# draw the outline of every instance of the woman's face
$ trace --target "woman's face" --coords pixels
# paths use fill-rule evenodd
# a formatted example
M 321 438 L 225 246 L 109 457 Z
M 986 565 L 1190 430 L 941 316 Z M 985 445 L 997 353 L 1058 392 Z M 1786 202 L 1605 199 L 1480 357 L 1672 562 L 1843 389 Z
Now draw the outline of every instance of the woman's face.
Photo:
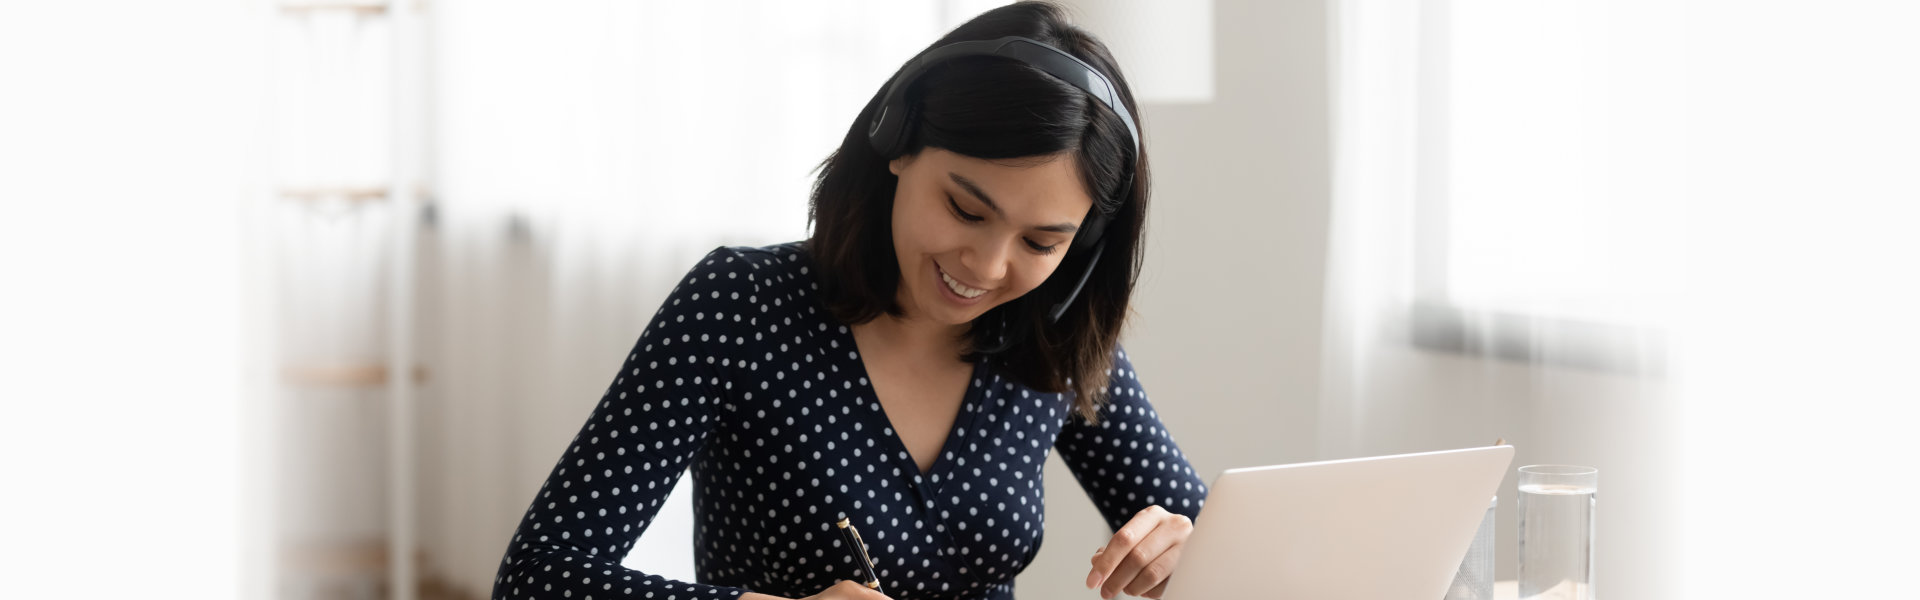
M 891 160 L 889 169 L 899 177 L 892 214 L 893 242 L 902 278 L 897 298 L 909 317 L 949 325 L 966 324 L 997 305 L 1022 296 L 1040 285 L 1057 268 L 1093 201 L 1080 182 L 1075 157 L 1070 153 L 996 161 L 978 159 L 936 148 L 925 148 L 919 155 Z

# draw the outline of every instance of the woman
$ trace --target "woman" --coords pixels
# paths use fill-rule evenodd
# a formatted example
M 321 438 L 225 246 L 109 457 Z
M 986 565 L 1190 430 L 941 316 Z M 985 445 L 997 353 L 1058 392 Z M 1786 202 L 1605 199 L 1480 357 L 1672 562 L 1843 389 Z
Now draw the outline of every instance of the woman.
M 1093 557 L 1086 584 L 1108 598 L 1120 592 L 1158 598 L 1176 564 L 1207 490 L 1157 419 L 1118 340 L 1141 257 L 1148 182 L 1130 91 L 1106 48 L 1047 3 L 1019 3 L 982 14 L 929 47 L 1020 36 L 1024 57 L 964 56 L 902 67 L 897 107 L 886 110 L 888 88 L 878 92 L 822 167 L 812 195 L 810 240 L 762 248 L 720 248 L 696 265 L 656 314 L 594 412 L 555 467 L 514 536 L 496 578 L 495 598 L 1011 598 L 1013 578 L 1038 552 L 1043 532 L 1042 466 L 1056 448 L 1116 533 Z M 684 471 L 692 469 L 697 582 L 670 581 L 618 565 Z M 862 533 L 882 586 L 864 587 L 864 566 L 835 526 L 844 518 Z M 1105 83 L 1068 84 L 1075 69 L 1093 69 Z M 1036 67 L 1063 51 L 1081 62 Z

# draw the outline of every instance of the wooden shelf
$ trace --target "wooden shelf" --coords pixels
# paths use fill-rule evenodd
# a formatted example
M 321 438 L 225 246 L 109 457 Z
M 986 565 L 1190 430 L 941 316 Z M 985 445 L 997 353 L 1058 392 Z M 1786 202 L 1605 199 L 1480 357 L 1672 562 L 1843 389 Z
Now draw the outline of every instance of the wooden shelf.
M 284 2 L 278 5 L 279 10 L 284 13 L 303 15 L 320 12 L 333 12 L 337 11 L 354 12 L 364 15 L 378 15 L 385 14 L 390 6 L 383 2 L 332 1 L 317 0 L 315 1 L 294 1 Z
M 285 199 L 306 202 L 316 202 L 331 199 L 339 199 L 355 203 L 380 202 L 388 199 L 389 193 L 387 187 L 375 186 L 315 186 L 312 187 L 284 188 L 278 191 L 279 196 Z
M 290 385 L 306 387 L 380 387 L 388 384 L 390 377 L 389 368 L 383 364 L 365 364 L 361 365 L 290 365 L 283 367 L 281 374 L 282 381 Z M 415 366 L 412 375 L 415 384 L 425 383 L 428 377 L 428 369 L 423 366 Z
M 385 573 L 390 567 L 390 547 L 384 539 L 367 539 L 352 541 L 324 542 L 283 542 L 280 549 L 279 560 L 281 568 L 297 573 L 323 575 L 342 575 L 378 573 Z M 416 561 L 425 560 L 425 552 L 416 550 Z

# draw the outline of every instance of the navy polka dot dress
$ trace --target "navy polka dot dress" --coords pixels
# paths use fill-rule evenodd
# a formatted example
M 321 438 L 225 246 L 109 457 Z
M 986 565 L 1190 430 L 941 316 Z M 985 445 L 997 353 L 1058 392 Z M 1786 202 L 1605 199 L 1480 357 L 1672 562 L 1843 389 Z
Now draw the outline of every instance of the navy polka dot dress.
M 1151 407 L 1123 350 L 1116 356 L 1108 404 L 1097 426 L 1072 416 L 1068 395 L 1034 391 L 999 376 L 989 360 L 976 364 L 962 408 L 932 470 L 923 476 L 877 401 L 849 328 L 834 321 L 814 297 L 815 283 L 803 247 L 798 242 L 762 248 L 720 248 L 707 255 L 674 290 L 639 339 L 605 395 L 542 485 L 510 543 L 496 577 L 493 598 L 648 599 L 658 600 L 732 598 L 749 591 L 797 599 L 813 595 L 842 579 L 864 579 L 833 523 L 850 517 L 868 544 L 884 587 L 894 599 L 1013 598 L 1013 579 L 1037 554 L 1044 530 L 1042 467 L 1056 449 L 1112 528 L 1117 528 L 1150 504 L 1197 518 L 1207 491 Z M 683 473 L 691 471 L 695 525 L 692 543 L 698 582 L 676 581 L 619 566 Z

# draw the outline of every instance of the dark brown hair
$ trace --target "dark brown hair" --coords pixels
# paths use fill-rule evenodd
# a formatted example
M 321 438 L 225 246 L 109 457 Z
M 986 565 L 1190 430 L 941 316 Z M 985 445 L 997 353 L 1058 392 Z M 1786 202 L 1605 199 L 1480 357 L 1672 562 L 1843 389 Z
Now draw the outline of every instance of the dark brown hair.
M 1075 412 L 1092 421 L 1105 401 L 1109 372 L 1143 257 L 1145 216 L 1150 188 L 1146 155 L 1135 156 L 1126 126 L 1109 108 L 1075 87 L 1016 60 L 999 57 L 963 57 L 932 67 L 908 88 L 907 156 L 932 147 L 979 159 L 1002 160 L 1074 152 L 1083 186 L 1110 221 L 1104 233 L 1107 247 L 1080 293 L 1057 323 L 1047 321 L 1046 310 L 1065 298 L 1088 262 L 1088 250 L 1070 250 L 1052 275 L 1035 290 L 987 311 L 969 327 L 963 361 L 995 360 L 1014 381 L 1044 392 L 1072 392 Z M 883 314 L 902 315 L 896 296 L 900 277 L 892 239 L 891 212 L 898 179 L 866 139 L 867 126 L 885 94 L 884 84 L 852 123 L 839 148 L 821 163 L 812 191 L 809 219 L 814 230 L 805 247 L 820 270 L 820 299 L 835 318 L 849 324 L 865 323 Z M 1106 47 L 1089 33 L 1066 21 L 1063 8 L 1047 2 L 1019 2 L 983 13 L 934 42 L 929 49 L 957 42 L 1022 36 L 1059 48 L 1093 66 L 1114 83 L 1125 106 L 1138 119 L 1139 112 L 1125 79 Z

